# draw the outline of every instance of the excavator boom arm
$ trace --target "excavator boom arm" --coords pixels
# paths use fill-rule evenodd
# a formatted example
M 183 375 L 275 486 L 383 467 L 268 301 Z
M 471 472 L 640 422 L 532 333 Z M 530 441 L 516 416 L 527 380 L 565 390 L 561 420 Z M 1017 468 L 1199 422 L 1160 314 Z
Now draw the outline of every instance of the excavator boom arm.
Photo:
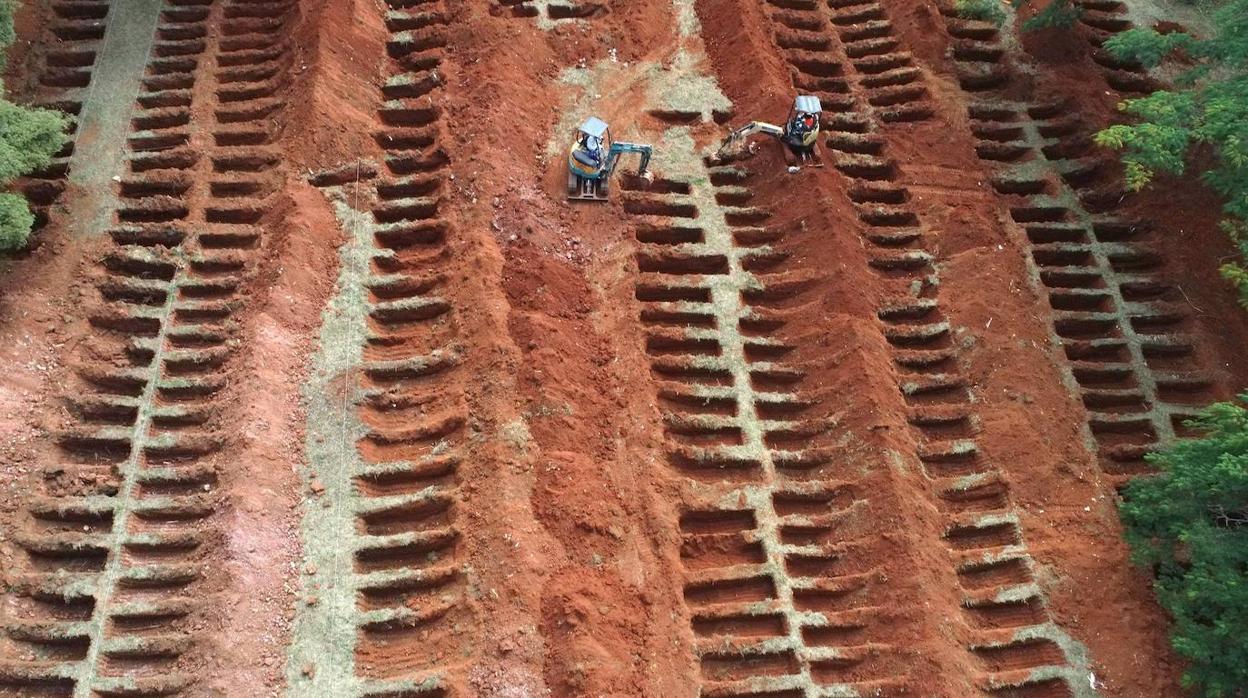
M 766 122 L 754 121 L 732 132 L 727 140 L 734 141 L 746 138 L 756 133 L 763 133 L 767 135 L 778 137 L 782 136 L 784 132 L 783 128 Z
M 716 154 L 716 158 L 721 160 L 737 156 L 745 146 L 750 136 L 759 133 L 778 138 L 782 138 L 784 134 L 784 128 L 766 122 L 754 121 L 733 131 L 725 138 Z
M 647 144 L 639 144 L 627 142 L 614 142 L 611 147 L 608 159 L 607 172 L 613 171 L 621 154 L 628 153 L 638 153 L 641 157 L 637 175 L 644 176 L 647 170 L 652 153 L 652 146 Z

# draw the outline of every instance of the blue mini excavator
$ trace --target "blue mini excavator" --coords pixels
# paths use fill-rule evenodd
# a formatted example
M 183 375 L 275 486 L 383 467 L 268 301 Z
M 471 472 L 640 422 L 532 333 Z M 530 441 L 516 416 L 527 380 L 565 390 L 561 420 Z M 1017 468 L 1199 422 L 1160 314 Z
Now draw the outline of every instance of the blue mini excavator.
M 567 196 L 568 200 L 605 201 L 609 198 L 609 180 L 619 162 L 620 156 L 625 153 L 638 153 L 641 157 L 637 176 L 649 179 L 647 169 L 652 152 L 652 145 L 612 141 L 607 123 L 596 117 L 591 116 L 584 121 L 579 128 L 568 157 L 568 189 Z

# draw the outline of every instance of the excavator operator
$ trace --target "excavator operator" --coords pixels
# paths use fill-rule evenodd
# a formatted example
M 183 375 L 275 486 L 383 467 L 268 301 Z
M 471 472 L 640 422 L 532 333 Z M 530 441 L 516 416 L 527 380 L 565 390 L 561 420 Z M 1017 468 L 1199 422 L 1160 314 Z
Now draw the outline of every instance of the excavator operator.
M 578 143 L 578 147 L 573 156 L 579 161 L 588 166 L 596 168 L 600 167 L 602 163 L 602 139 L 588 134 L 581 134 Z
M 809 153 L 817 137 L 817 118 L 815 114 L 804 112 L 797 112 L 785 128 L 784 142 L 800 154 Z
M 804 147 L 810 144 L 806 144 L 806 137 L 810 132 L 815 130 L 815 115 L 802 111 L 798 111 L 789 123 L 789 128 L 785 138 L 792 145 Z

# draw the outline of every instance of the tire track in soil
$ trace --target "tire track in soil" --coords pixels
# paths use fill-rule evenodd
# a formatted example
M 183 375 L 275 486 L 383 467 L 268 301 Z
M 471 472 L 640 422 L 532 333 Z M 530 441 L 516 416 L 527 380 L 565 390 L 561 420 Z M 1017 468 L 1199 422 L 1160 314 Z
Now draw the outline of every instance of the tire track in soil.
M 957 77 L 969 100 L 968 112 L 979 158 L 991 169 L 993 188 L 1006 200 L 1010 216 L 1025 232 L 1029 268 L 1045 291 L 1052 311 L 1052 331 L 1065 353 L 1067 373 L 1087 411 L 1087 425 L 1096 441 L 1102 467 L 1116 485 L 1150 469 L 1143 456 L 1184 434 L 1183 422 L 1214 398 L 1215 375 L 1198 367 L 1206 364 L 1193 331 L 1191 313 L 1180 290 L 1166 279 L 1164 260 L 1148 243 L 1152 230 L 1147 221 L 1130 220 L 1116 213 L 1126 194 L 1113 184 L 1112 158 L 1094 151 L 1089 128 L 1071 104 L 1062 99 L 1041 101 L 1016 88 L 1014 75 L 1026 68 L 1010 58 L 1004 36 L 992 25 L 958 18 L 952 6 L 941 7 L 952 42 Z
M 977 445 L 978 421 L 969 384 L 958 361 L 961 352 L 938 300 L 939 274 L 930 249 L 936 233 L 926 228 L 899 177 L 897 163 L 887 156 L 885 139 L 877 132 L 884 117 L 872 113 L 867 94 L 849 76 L 852 43 L 842 45 L 833 27 L 851 31 L 859 22 L 879 21 L 872 2 L 769 0 L 767 8 L 777 47 L 792 68 L 794 88 L 830 97 L 825 103 L 826 144 L 833 165 L 851 181 L 849 195 L 859 220 L 866 226 L 864 236 L 871 269 L 891 287 L 876 312 L 897 370 L 898 386 L 908 407 L 908 420 L 919 443 L 917 455 L 923 466 L 931 497 L 944 519 L 943 543 L 950 555 L 962 597 L 962 620 L 966 627 L 964 646 L 979 667 L 978 687 L 985 693 L 1005 695 L 1020 691 L 1057 696 L 1091 696 L 1087 652 L 1053 621 L 1036 576 L 1037 565 L 1028 552 L 1010 488 L 999 467 L 988 460 Z M 827 38 L 818 51 L 788 48 L 793 30 Z M 894 43 L 878 43 L 869 51 L 893 51 Z
M 306 501 L 303 526 L 306 557 L 304 599 L 297 612 L 286 672 L 291 696 L 466 696 L 465 680 L 473 650 L 463 624 L 472 622 L 466 562 L 461 552 L 459 473 L 467 444 L 469 413 L 465 392 L 458 322 L 445 268 L 451 251 L 447 238 L 454 232 L 444 213 L 450 159 L 441 144 L 445 137 L 442 109 L 432 99 L 443 87 L 442 65 L 449 16 L 442 0 L 388 0 L 385 18 L 388 31 L 386 73 L 375 138 L 385 152 L 383 166 L 355 165 L 313 179 L 325 188 L 351 238 L 342 250 L 343 266 L 336 295 L 326 313 L 312 379 L 304 391 L 308 407 L 309 488 L 318 495 Z
M 217 428 L 234 343 L 232 336 L 263 234 L 263 218 L 274 209 L 278 154 L 264 146 L 271 134 L 263 117 L 279 107 L 285 51 L 283 31 L 294 7 L 291 1 L 170 0 L 161 9 L 150 61 L 143 76 L 115 213 L 107 231 L 113 247 L 104 255 L 97 284 L 99 303 L 89 311 L 94 341 L 83 351 L 67 402 L 67 418 L 44 465 L 44 492 L 32 498 L 17 537 L 28 558 L 14 577 L 5 625 L 6 649 L 0 679 L 22 695 L 172 695 L 197 682 L 195 645 L 207 619 L 201 614 L 216 583 L 210 566 L 216 535 L 212 516 L 226 497 L 217 489 L 225 440 Z

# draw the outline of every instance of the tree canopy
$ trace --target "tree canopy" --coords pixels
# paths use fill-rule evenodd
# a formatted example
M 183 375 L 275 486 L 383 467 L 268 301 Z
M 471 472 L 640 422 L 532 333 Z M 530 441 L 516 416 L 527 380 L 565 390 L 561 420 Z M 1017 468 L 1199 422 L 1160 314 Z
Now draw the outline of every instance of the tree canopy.
M 4 189 L 16 178 L 46 167 L 65 142 L 66 118 L 56 111 L 22 107 L 4 99 L 4 84 L 0 82 L 0 190 Z M 25 247 L 35 219 L 24 197 L 13 193 L 0 191 L 0 250 Z M 15 39 L 13 16 L 16 6 L 15 0 L 0 0 L 0 70 L 4 67 L 8 49 Z
M 1174 88 L 1155 92 L 1145 97 L 1123 101 L 1119 108 L 1136 119 L 1133 123 L 1110 126 L 1096 135 L 1099 144 L 1122 151 L 1128 185 L 1137 190 L 1147 186 L 1157 173 L 1183 174 L 1187 171 L 1190 150 L 1198 146 L 1208 146 L 1215 156 L 1215 164 L 1200 175 L 1226 199 L 1226 212 L 1235 219 L 1227 223 L 1227 229 L 1244 254 L 1248 257 L 1248 237 L 1244 233 L 1244 221 L 1248 221 L 1248 0 L 1232 0 L 1213 14 L 1216 33 L 1207 39 L 1181 32 L 1162 34 L 1152 29 L 1131 29 L 1106 41 L 1106 49 L 1117 58 L 1136 61 L 1153 68 L 1169 57 L 1182 53 L 1192 64 L 1179 77 Z M 1243 300 L 1248 304 L 1248 273 L 1240 262 L 1224 266 L 1223 274 L 1239 286 Z
M 1136 560 L 1156 570 L 1155 587 L 1160 601 L 1173 617 L 1172 643 L 1176 650 L 1191 662 L 1183 683 L 1209 698 L 1229 698 L 1248 685 L 1248 548 L 1248 411 L 1243 407 L 1247 393 L 1236 403 L 1217 403 L 1206 409 L 1193 425 L 1207 432 L 1202 438 L 1180 440 L 1167 450 L 1149 457 L 1162 471 L 1157 477 L 1137 479 L 1126 488 L 1120 510 Z

